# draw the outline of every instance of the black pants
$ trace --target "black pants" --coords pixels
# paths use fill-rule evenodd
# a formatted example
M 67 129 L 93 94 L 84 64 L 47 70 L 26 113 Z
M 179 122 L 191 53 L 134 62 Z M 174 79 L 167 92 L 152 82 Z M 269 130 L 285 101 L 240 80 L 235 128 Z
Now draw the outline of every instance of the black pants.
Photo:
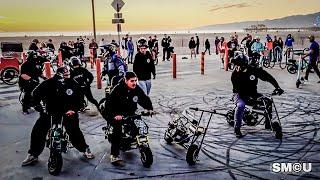
M 199 54 L 199 45 L 196 45 L 196 54 Z
M 209 55 L 211 55 L 210 48 L 206 48 L 204 52 L 205 54 L 208 49 Z
M 99 107 L 99 105 L 97 101 L 93 96 L 91 91 L 90 86 L 86 86 L 88 87 L 83 87 L 82 90 L 84 93 L 84 94 L 88 100 L 90 102 L 96 106 L 97 107 Z
M 163 48 L 163 61 L 166 59 L 167 60 L 171 59 L 170 58 L 170 53 L 169 48 Z M 166 58 L 165 57 L 165 53 L 166 55 L 167 53 Z
M 111 141 L 111 155 L 115 156 L 119 156 L 120 147 L 120 143 L 122 135 L 122 123 L 121 121 L 111 120 L 110 119 L 110 124 L 111 124 L 113 128 L 113 132 L 111 136 L 110 143 Z
M 24 93 L 24 96 L 22 102 L 22 109 L 24 112 L 28 110 L 28 109 L 32 107 L 32 95 L 31 95 L 33 90 L 34 90 L 39 83 L 31 81 L 30 82 L 26 82 L 22 89 L 23 89 Z
M 51 118 L 49 115 L 45 114 L 41 114 L 37 121 L 36 122 L 32 130 L 31 135 L 30 149 L 29 149 L 28 153 L 36 157 L 38 157 L 42 152 L 45 146 L 46 138 L 47 133 L 51 126 Z M 81 152 L 85 152 L 86 148 L 90 147 L 86 144 L 82 131 L 81 130 L 80 131 L 78 114 L 73 115 L 75 116 L 69 117 L 64 116 L 64 122 L 63 124 L 69 136 L 69 139 L 74 147 Z M 58 121 L 61 116 L 53 116 L 54 121 Z
M 311 70 L 313 68 L 316 73 L 320 79 L 320 73 L 315 60 L 313 61 L 309 62 L 311 61 L 309 61 L 308 67 L 306 71 L 305 78 L 307 81 L 308 79 L 308 77 Z

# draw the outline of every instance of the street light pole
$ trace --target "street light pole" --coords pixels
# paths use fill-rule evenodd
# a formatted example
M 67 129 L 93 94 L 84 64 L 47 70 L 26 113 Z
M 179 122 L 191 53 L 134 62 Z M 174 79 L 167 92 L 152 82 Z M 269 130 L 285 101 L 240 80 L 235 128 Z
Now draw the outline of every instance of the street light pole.
M 94 38 L 96 41 L 96 33 L 95 20 L 95 15 L 94 4 L 94 0 L 90 0 L 92 1 L 92 10 L 93 20 L 93 24 Z

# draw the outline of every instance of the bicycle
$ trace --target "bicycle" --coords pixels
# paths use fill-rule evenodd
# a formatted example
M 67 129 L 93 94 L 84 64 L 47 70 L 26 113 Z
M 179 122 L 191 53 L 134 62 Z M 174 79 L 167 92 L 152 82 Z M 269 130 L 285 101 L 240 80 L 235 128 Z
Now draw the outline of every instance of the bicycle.
M 299 66 L 300 60 L 300 58 L 298 63 L 297 60 L 293 59 L 289 59 L 288 61 L 289 63 L 287 65 L 287 70 L 290 74 L 294 74 L 298 71 L 300 65 L 300 69 L 302 71 L 308 67 L 308 61 L 304 59 L 301 60 L 301 66 L 300 64 Z M 309 48 L 306 48 L 302 50 L 297 50 L 293 53 L 296 55 L 300 56 L 301 59 L 301 55 L 305 54 L 306 53 L 304 52 L 309 50 Z
M 286 68 L 288 64 L 288 60 L 291 59 L 293 59 L 293 52 L 294 52 L 293 48 L 287 48 L 284 54 L 285 58 L 285 62 L 283 64 L 282 59 L 279 64 L 279 65 L 281 69 L 285 69 Z
M 272 61 L 272 51 L 270 50 L 265 50 L 261 53 L 263 54 L 262 61 L 262 65 L 266 68 L 273 68 L 275 65 L 275 61 Z

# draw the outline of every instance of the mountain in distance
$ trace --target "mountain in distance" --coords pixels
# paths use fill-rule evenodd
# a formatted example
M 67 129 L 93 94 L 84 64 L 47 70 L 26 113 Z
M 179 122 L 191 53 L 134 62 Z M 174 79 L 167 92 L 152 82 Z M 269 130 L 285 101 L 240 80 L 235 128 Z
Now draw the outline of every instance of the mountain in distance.
M 263 24 L 267 26 L 269 28 L 292 28 L 309 27 L 313 27 L 316 22 L 317 17 L 320 17 L 320 12 L 315 13 L 306 15 L 297 15 L 289 16 L 277 19 L 260 21 L 248 21 L 231 23 L 223 24 L 210 25 L 196 28 L 193 30 L 242 30 L 242 29 L 250 27 L 252 25 Z

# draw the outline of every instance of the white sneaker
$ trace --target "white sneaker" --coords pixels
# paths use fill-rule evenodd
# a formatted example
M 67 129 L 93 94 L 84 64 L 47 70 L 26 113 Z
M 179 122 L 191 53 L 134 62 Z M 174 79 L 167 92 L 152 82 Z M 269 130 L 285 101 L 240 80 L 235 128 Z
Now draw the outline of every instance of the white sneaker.
M 96 157 L 92 154 L 92 153 L 89 147 L 88 147 L 84 153 L 83 154 L 84 157 L 88 159 L 92 159 Z
M 116 162 L 121 161 L 123 160 L 118 156 L 110 155 L 110 162 L 112 163 Z
M 32 164 L 36 162 L 38 162 L 38 157 L 34 157 L 34 156 L 30 154 L 29 153 L 24 161 L 23 159 L 22 166 L 27 166 Z

